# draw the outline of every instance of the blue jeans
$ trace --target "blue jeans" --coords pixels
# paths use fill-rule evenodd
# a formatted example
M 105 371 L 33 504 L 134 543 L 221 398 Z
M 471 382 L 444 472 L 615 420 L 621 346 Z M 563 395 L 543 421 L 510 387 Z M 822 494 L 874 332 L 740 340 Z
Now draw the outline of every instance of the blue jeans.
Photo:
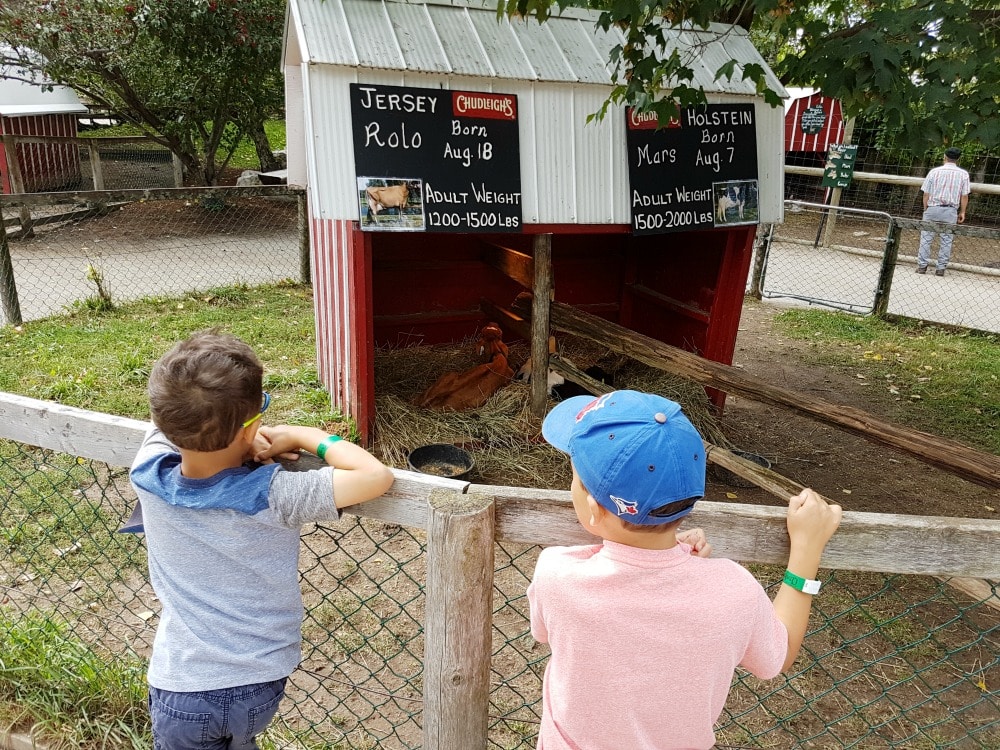
M 173 692 L 149 686 L 149 710 L 153 726 L 154 750 L 257 750 L 256 738 L 268 725 L 276 713 L 285 689 L 286 679 L 275 681 L 201 692 Z
M 950 260 L 954 235 L 950 233 L 943 233 L 939 235 L 934 231 L 921 230 L 920 241 L 918 248 L 918 267 L 923 268 L 929 264 L 932 243 L 935 236 L 940 236 L 940 245 L 937 258 L 936 268 L 943 271 L 947 266 Z M 933 221 L 952 225 L 956 224 L 958 211 L 956 207 L 935 206 L 926 208 L 922 218 L 925 221 Z

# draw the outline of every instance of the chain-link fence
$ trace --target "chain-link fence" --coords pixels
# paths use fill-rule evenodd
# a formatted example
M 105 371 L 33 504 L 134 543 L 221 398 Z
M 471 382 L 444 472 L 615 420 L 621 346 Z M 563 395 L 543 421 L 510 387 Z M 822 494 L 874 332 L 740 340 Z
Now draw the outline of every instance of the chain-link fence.
M 0 322 L 17 324 L 85 306 L 106 309 L 117 303 L 154 295 L 174 295 L 229 285 L 273 283 L 287 279 L 309 281 L 309 253 L 304 190 L 280 186 L 248 188 L 206 188 L 91 192 L 4 196 L 1 201 L 5 225 L 27 211 L 31 216 L 32 231 L 5 231 L 0 226 L 0 296 L 4 315 Z
M 854 166 L 855 177 L 848 187 L 838 192 L 835 202 L 845 207 L 886 212 L 898 217 L 919 219 L 922 214 L 921 182 L 930 169 L 941 165 L 945 147 L 957 146 L 963 151 L 958 164 L 969 172 L 972 183 L 979 186 L 970 197 L 966 220 L 967 226 L 1000 227 L 1000 150 L 995 144 L 989 147 L 959 141 L 915 148 L 912 141 L 899 133 L 889 132 L 883 120 L 855 120 L 845 141 L 857 145 L 857 154 Z M 827 152 L 792 151 L 786 154 L 785 199 L 814 203 L 828 203 L 833 197 L 832 193 L 821 185 Z
M 1000 748 L 1000 591 L 987 582 L 839 570 L 828 574 L 823 594 L 816 599 L 804 655 L 790 676 L 765 683 L 739 671 L 718 728 L 720 746 L 787 748 Z M 45 403 L 0 394 L 0 438 L 32 434 L 30 442 L 44 445 L 57 440 L 64 453 L 13 439 L 0 440 L 0 508 L 4 553 L 0 567 L 0 635 L 5 643 L 25 643 L 23 635 L 45 621 L 63 633 L 62 647 L 95 654 L 103 663 L 129 665 L 140 683 L 157 621 L 158 604 L 148 583 L 141 538 L 115 533 L 135 501 L 123 465 L 141 436 L 141 426 L 60 407 L 61 434 L 45 430 Z M 272 747 L 419 748 L 425 723 L 425 625 L 428 620 L 428 524 L 421 519 L 432 483 L 424 484 L 403 472 L 385 504 L 370 518 L 347 517 L 335 525 L 310 527 L 302 536 L 301 581 L 305 607 L 303 665 L 292 675 L 288 695 L 268 736 Z M 548 650 L 530 638 L 525 591 L 540 547 L 503 532 L 515 524 L 498 521 L 493 590 L 488 746 L 495 748 L 534 748 L 541 710 L 541 682 Z M 963 547 L 974 534 L 996 540 L 996 527 L 959 520 L 939 535 L 922 525 L 932 555 L 961 569 L 962 554 L 946 546 Z M 0 663 L 0 705 L 16 703 L 36 674 L 18 670 L 14 653 L 7 649 Z M 523 522 L 520 536 L 557 534 L 550 543 L 577 543 L 578 537 L 558 538 L 558 528 L 574 529 L 571 507 L 563 503 L 564 522 Z M 871 538 L 893 549 L 892 519 L 858 536 L 857 560 L 869 559 Z M 543 499 L 532 499 L 528 505 L 503 505 L 497 514 L 556 513 Z M 770 589 L 778 585 L 782 568 L 751 564 L 752 571 Z M 148 746 L 148 727 L 142 709 L 131 713 L 137 747 Z M 70 671 L 55 678 L 67 682 L 88 678 Z M 512 488 L 472 487 L 500 495 Z M 143 709 L 141 684 L 134 702 Z M 975 570 L 984 571 L 991 563 L 980 560 Z
M 995 332 L 1000 331 L 1000 194 L 1000 151 L 973 144 L 953 143 L 915 150 L 898 134 L 888 131 L 883 121 L 855 121 L 845 141 L 858 145 L 853 177 L 847 188 L 827 188 L 822 185 L 826 151 L 793 151 L 786 154 L 785 181 L 786 212 L 784 224 L 760 227 L 758 246 L 767 257 L 758 257 L 757 278 L 750 281 L 750 289 L 759 296 L 790 298 L 864 314 L 896 315 L 949 325 Z M 973 187 L 963 224 L 951 226 L 923 222 L 921 183 L 929 170 L 941 164 L 945 146 L 957 145 L 964 151 L 958 164 L 969 172 Z M 923 275 L 915 274 L 922 233 L 930 243 L 930 270 Z M 952 241 L 950 262 L 938 264 L 941 239 Z M 933 272 L 940 264 L 943 278 Z
M 180 162 L 167 148 L 144 136 L 106 137 L 68 137 L 6 134 L 3 138 L 3 159 L 0 167 L 9 193 L 34 193 L 50 191 L 113 190 L 183 187 L 183 170 Z
M 748 285 L 757 296 L 788 298 L 862 314 L 894 315 L 989 332 L 1000 331 L 1000 229 L 959 226 L 942 228 L 934 223 L 896 217 L 884 212 L 787 201 L 785 223 L 762 228 L 755 267 Z M 917 275 L 917 249 L 923 231 L 937 243 L 943 231 L 954 237 L 951 262 L 943 276 L 935 276 L 933 260 L 928 272 Z

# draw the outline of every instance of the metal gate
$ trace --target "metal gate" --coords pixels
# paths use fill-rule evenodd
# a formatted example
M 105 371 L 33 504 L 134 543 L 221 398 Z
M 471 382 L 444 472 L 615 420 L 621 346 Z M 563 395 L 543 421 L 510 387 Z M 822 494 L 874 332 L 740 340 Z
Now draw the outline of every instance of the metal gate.
M 895 223 L 888 213 L 795 201 L 785 201 L 785 223 L 763 226 L 750 284 L 750 292 L 765 298 L 788 298 L 860 314 L 868 314 L 877 309 L 882 298 L 887 294 L 895 259 L 889 251 Z

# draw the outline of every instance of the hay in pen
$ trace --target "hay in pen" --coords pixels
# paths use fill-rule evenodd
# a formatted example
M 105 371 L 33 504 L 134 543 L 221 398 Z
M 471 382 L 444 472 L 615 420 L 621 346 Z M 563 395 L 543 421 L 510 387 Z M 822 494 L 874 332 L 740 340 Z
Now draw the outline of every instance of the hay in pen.
M 530 413 L 530 384 L 515 380 L 503 387 L 480 408 L 463 412 L 440 412 L 414 406 L 414 399 L 445 372 L 462 370 L 477 364 L 474 340 L 438 345 L 380 349 L 375 354 L 376 413 L 374 439 L 375 453 L 390 466 L 407 469 L 407 454 L 416 448 L 431 443 L 452 443 L 470 452 L 476 462 L 471 481 L 482 484 L 568 490 L 572 475 L 567 457 L 544 442 L 541 433 L 541 420 Z M 596 364 L 613 375 L 615 389 L 633 389 L 657 393 L 680 403 L 688 416 L 709 443 L 727 445 L 702 386 L 619 355 L 615 355 L 586 340 L 568 336 L 559 339 L 561 354 L 582 369 Z M 509 360 L 515 372 L 528 356 L 528 343 L 521 341 L 511 344 Z M 548 409 L 558 403 L 550 396 Z

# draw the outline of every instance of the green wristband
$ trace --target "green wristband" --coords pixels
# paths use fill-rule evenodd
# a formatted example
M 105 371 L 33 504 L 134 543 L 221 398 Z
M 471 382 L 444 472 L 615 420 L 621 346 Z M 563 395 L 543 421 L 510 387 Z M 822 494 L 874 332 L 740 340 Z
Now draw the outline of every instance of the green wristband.
M 822 585 L 819 580 L 807 579 L 797 575 L 786 569 L 783 579 L 783 583 L 801 592 L 812 595 L 818 594 Z
M 337 435 L 330 435 L 322 441 L 319 444 L 316 450 L 316 454 L 321 460 L 325 460 L 325 455 L 329 446 L 343 439 L 343 438 Z

